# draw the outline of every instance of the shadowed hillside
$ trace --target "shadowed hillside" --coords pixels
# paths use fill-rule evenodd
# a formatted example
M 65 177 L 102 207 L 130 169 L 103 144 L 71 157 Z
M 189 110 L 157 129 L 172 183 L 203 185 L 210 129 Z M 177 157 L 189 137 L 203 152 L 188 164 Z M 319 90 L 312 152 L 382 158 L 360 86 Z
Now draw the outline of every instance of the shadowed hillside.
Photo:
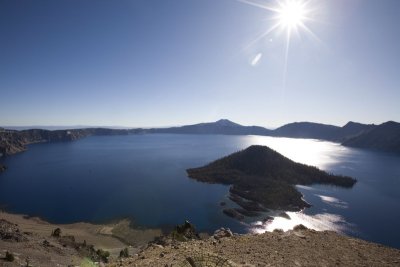
M 331 141 L 340 142 L 361 134 L 375 127 L 375 125 L 370 125 L 352 122 L 348 122 L 347 124 L 342 127 L 332 125 L 328 125 L 319 123 L 305 122 L 294 122 L 280 127 L 273 131 L 273 135 L 280 137 L 303 138 L 308 138 L 326 140 Z
M 361 135 L 351 138 L 343 143 L 344 146 L 363 148 L 393 152 L 400 153 L 400 123 L 390 121 L 380 125 Z
M 258 126 L 245 126 L 238 124 L 226 119 L 222 119 L 215 122 L 206 123 L 202 123 L 177 127 L 163 128 L 156 128 L 147 130 L 146 132 L 151 133 L 163 133 L 186 134 L 213 134 L 236 135 L 271 135 L 272 131 L 262 127 Z

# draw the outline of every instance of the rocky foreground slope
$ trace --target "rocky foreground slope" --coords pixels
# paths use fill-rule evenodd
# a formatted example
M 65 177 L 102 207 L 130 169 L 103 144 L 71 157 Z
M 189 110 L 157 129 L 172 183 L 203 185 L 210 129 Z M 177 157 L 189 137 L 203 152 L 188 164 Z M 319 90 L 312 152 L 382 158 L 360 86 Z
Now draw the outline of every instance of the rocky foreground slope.
M 142 247 L 162 234 L 161 230 L 157 229 L 140 229 L 130 227 L 130 222 L 125 220 L 103 225 L 98 225 L 87 223 L 79 223 L 58 225 L 49 223 L 38 218 L 6 213 L 0 211 L 0 266 L 27 266 L 27 262 L 31 266 L 49 267 L 58 266 L 94 266 L 93 263 L 117 259 L 121 251 L 130 246 L 129 251 L 131 254 L 135 253 Z
M 29 218 L 4 213 L 0 213 L 0 266 L 81 266 L 86 267 L 101 266 L 122 267 L 127 266 L 150 267 L 194 267 L 206 266 L 210 267 L 265 266 L 400 266 L 400 250 L 340 235 L 333 232 L 319 232 L 307 229 L 303 226 L 297 226 L 294 230 L 286 232 L 280 231 L 275 231 L 271 233 L 238 235 L 233 233 L 228 229 L 219 229 L 210 237 L 200 237 L 195 231 L 194 227 L 188 222 L 175 228 L 169 235 L 164 235 L 156 238 L 152 241 L 142 242 L 154 234 L 154 231 L 147 231 L 129 230 L 125 233 L 138 240 L 137 244 L 128 247 L 123 242 L 124 235 L 119 235 L 118 239 L 103 226 L 84 224 L 79 224 L 60 226 L 50 224 L 35 218 Z
M 187 267 L 202 266 L 218 266 L 223 267 L 246 266 L 357 266 L 400 266 L 400 251 L 395 249 L 340 235 L 333 232 L 319 232 L 301 227 L 296 227 L 298 229 L 286 232 L 278 231 L 256 235 L 231 235 L 225 230 L 225 234 L 221 234 L 221 230 L 212 237 L 205 240 L 193 240 L 164 246 L 160 245 L 150 245 L 139 253 L 127 259 L 121 259 L 109 265 L 114 267 L 121 266 L 158 266 L 162 267 L 183 266 Z

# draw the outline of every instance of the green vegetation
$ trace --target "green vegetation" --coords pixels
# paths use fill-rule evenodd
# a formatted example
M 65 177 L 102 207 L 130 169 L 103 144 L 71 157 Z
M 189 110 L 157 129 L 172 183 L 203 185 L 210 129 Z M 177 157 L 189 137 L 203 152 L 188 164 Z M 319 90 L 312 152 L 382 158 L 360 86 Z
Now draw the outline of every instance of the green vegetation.
M 108 262 L 108 258 L 110 255 L 111 254 L 107 251 L 100 249 L 99 248 L 96 252 L 96 253 L 100 259 L 101 261 L 106 263 Z
M 344 187 L 351 187 L 356 183 L 355 179 L 349 177 L 333 175 L 314 167 L 294 162 L 275 151 L 265 146 L 251 146 L 246 149 L 213 162 L 203 167 L 191 169 L 187 170 L 189 177 L 204 182 L 226 184 L 232 185 L 230 189 L 231 199 L 243 208 L 250 211 L 260 211 L 260 207 L 253 203 L 261 203 L 265 208 L 291 210 L 295 211 L 309 206 L 302 198 L 301 192 L 296 191 L 295 184 L 308 185 L 316 183 L 334 185 Z
M 119 257 L 122 258 L 127 258 L 129 257 L 129 253 L 128 248 L 124 248 L 124 249 L 120 251 Z
M 177 225 L 174 230 L 170 233 L 172 239 L 175 240 L 182 242 L 184 242 L 193 239 L 199 239 L 199 236 L 197 232 L 196 231 L 195 226 L 188 221 L 187 220 L 181 225 Z

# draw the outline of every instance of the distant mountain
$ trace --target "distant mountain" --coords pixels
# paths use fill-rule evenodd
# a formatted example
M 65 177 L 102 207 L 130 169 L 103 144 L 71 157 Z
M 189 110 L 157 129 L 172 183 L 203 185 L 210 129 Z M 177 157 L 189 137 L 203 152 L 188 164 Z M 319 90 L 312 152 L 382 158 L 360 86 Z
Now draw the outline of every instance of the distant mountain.
M 354 147 L 385 151 L 392 152 L 400 153 L 400 123 L 389 121 L 373 128 L 359 135 L 349 139 L 342 144 L 345 146 Z
M 120 135 L 154 133 L 189 134 L 210 134 L 233 135 L 254 135 L 297 138 L 308 138 L 325 140 L 342 143 L 343 145 L 348 146 L 398 152 L 400 151 L 399 144 L 400 135 L 399 128 L 399 123 L 391 121 L 378 126 L 373 124 L 363 124 L 350 121 L 342 127 L 331 125 L 309 122 L 298 122 L 287 124 L 274 130 L 270 130 L 259 126 L 245 126 L 238 124 L 226 119 L 222 119 L 215 122 L 203 123 L 176 127 L 144 129 L 139 128 L 135 129 L 86 128 L 80 129 L 58 130 L 54 130 L 32 129 L 19 131 L 6 129 L 0 127 L 0 155 L 7 155 L 17 153 L 25 150 L 27 144 L 39 142 L 70 141 L 88 136 L 99 135 Z
M 281 137 L 300 138 L 308 138 L 325 140 L 337 142 L 341 142 L 353 137 L 357 136 L 375 127 L 375 125 L 368 125 L 359 123 L 351 122 L 342 127 L 331 125 L 309 122 L 298 122 L 287 124 L 274 130 L 267 129 L 259 126 L 245 126 L 238 124 L 226 119 L 222 119 L 215 122 L 202 123 L 177 127 L 161 128 L 154 128 L 145 130 L 146 133 L 162 133 L 185 134 L 212 134 L 235 135 L 256 135 Z
M 274 136 L 282 137 L 301 138 L 307 138 L 318 139 L 329 140 L 333 141 L 338 139 L 339 134 L 341 127 L 336 126 L 317 123 L 307 122 L 296 122 L 294 123 L 287 124 L 274 130 L 273 133 Z
M 151 133 L 163 133 L 186 134 L 213 134 L 236 135 L 271 135 L 271 130 L 258 126 L 243 126 L 226 119 L 222 119 L 215 122 L 194 124 L 195 125 L 188 125 L 179 127 L 161 128 L 155 128 L 146 130 L 146 132 Z
M 342 127 L 341 128 L 340 133 L 339 140 L 344 141 L 353 137 L 358 136 L 378 126 L 374 125 L 375 124 L 363 124 L 350 121 L 345 125 Z
M 330 125 L 317 123 L 307 122 L 296 122 L 294 123 L 287 124 L 274 130 L 273 133 L 274 136 L 282 137 L 299 138 L 308 138 L 325 140 L 337 142 L 341 142 L 353 137 L 357 136 L 377 126 L 374 125 L 370 125 L 352 122 L 348 122 L 345 126 L 341 127 Z

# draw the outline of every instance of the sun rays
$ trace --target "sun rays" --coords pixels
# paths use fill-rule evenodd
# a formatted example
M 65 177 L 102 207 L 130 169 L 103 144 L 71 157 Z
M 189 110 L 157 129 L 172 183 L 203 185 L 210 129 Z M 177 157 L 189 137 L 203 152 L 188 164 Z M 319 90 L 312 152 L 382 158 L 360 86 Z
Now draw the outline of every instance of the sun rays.
M 241 2 L 260 8 L 264 9 L 272 13 L 271 21 L 273 21 L 272 25 L 263 33 L 259 37 L 255 38 L 258 40 L 266 36 L 270 33 L 276 31 L 285 31 L 287 36 L 291 37 L 292 33 L 300 33 L 300 31 L 304 31 L 308 34 L 313 34 L 311 30 L 306 26 L 307 22 L 312 21 L 311 14 L 313 10 L 310 6 L 310 0 L 277 0 L 273 1 L 274 5 L 267 4 L 265 0 L 265 4 L 258 2 L 250 0 L 238 0 Z
M 311 0 L 275 0 L 271 1 L 239 0 L 240 2 L 263 9 L 269 12 L 270 16 L 271 25 L 263 32 L 248 44 L 246 47 L 249 47 L 267 37 L 273 33 L 283 34 L 286 42 L 285 47 L 284 77 L 286 77 L 290 43 L 293 35 L 299 36 L 304 33 L 315 40 L 320 41 L 317 37 L 307 25 L 309 23 L 313 21 L 312 16 L 314 10 L 311 6 Z

